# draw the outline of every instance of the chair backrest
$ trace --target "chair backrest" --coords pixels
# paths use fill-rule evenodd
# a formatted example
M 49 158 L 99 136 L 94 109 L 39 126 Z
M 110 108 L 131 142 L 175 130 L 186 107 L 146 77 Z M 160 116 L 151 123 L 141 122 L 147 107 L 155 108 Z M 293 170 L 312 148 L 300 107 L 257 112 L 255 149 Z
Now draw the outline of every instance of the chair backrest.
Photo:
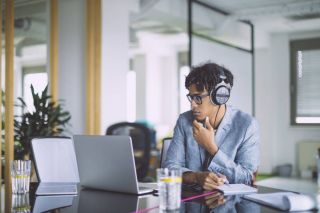
M 151 134 L 151 132 L 145 125 L 138 123 L 122 122 L 111 125 L 107 129 L 106 134 L 109 135 L 126 135 L 131 136 L 134 153 L 136 167 L 137 173 L 138 181 L 143 181 L 143 180 L 147 175 L 149 169 L 150 153 L 150 143 L 152 139 Z
M 162 141 L 161 157 L 160 158 L 160 168 L 163 168 L 163 165 L 166 158 L 168 148 L 169 148 L 170 143 L 172 140 L 172 138 L 164 138 Z

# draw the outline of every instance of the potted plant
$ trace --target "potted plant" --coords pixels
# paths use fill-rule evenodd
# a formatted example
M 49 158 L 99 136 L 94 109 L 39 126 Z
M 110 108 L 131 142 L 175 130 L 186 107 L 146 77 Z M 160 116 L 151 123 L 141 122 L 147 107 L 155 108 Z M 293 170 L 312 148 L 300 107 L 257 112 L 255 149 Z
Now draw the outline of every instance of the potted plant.
M 41 95 L 35 93 L 33 86 L 31 84 L 31 92 L 33 100 L 34 111 L 31 112 L 27 111 L 27 106 L 24 100 L 20 96 L 17 100 L 21 103 L 15 106 L 21 107 L 23 114 L 15 116 L 14 123 L 14 129 L 15 151 L 16 158 L 22 158 L 30 155 L 31 145 L 31 139 L 34 137 L 62 136 L 65 131 L 67 131 L 68 123 L 71 118 L 70 112 L 62 110 L 62 104 L 57 101 L 56 103 L 52 100 L 52 96 L 48 95 L 48 86 L 42 91 Z

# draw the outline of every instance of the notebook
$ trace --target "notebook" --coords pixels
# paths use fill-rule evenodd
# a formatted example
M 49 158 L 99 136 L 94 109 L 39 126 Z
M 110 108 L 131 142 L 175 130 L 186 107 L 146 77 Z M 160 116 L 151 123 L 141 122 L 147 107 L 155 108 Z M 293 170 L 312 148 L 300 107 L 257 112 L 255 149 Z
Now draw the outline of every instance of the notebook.
M 79 177 L 78 170 L 74 148 L 73 142 L 71 138 L 56 138 L 34 138 L 31 142 L 32 146 L 32 150 L 34 158 L 36 171 L 40 182 L 38 187 L 36 191 L 36 195 L 46 195 L 73 194 L 77 194 L 77 183 L 79 183 Z
M 274 193 L 256 194 L 249 195 L 245 195 L 244 198 L 252 201 L 285 211 L 305 211 L 315 209 L 317 205 L 315 199 L 308 195 L 299 194 L 291 192 L 278 192 Z
M 142 186 L 140 188 L 137 179 L 134 157 L 131 139 L 129 136 L 110 135 L 102 136 L 97 136 L 75 135 L 74 138 L 75 148 L 79 170 L 80 178 L 80 184 L 85 187 L 89 188 L 98 189 L 135 194 L 141 194 L 152 193 L 154 189 Z
M 219 192 L 220 191 L 224 193 L 223 194 L 227 195 L 242 194 L 248 194 L 255 193 L 257 192 L 257 188 L 252 187 L 244 184 L 225 184 L 218 187 Z

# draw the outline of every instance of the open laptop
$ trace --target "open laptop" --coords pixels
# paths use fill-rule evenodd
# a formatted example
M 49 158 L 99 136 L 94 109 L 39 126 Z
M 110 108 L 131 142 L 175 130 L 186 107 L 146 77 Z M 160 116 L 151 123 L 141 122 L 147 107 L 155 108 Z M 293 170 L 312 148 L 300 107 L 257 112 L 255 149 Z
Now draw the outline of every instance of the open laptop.
M 38 187 L 36 191 L 36 195 L 44 195 L 67 194 L 77 194 L 77 183 L 79 183 L 79 176 L 76 158 L 74 148 L 73 142 L 71 138 L 62 138 L 55 137 L 51 138 L 35 138 L 31 140 L 33 154 L 35 162 L 35 166 L 38 177 L 40 182 Z
M 72 138 L 74 139 L 75 148 L 79 170 L 81 185 L 88 188 L 101 189 L 111 191 L 135 194 L 144 194 L 153 192 L 153 189 L 145 187 L 139 187 L 137 179 L 133 150 L 131 139 L 129 136 L 108 136 L 96 136 L 76 135 Z

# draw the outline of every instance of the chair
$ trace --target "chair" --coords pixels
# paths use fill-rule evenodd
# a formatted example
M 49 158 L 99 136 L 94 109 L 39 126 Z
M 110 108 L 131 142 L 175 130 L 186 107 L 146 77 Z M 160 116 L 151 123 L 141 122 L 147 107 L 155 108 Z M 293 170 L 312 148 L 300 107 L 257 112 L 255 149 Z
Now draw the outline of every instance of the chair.
M 122 122 L 111 125 L 107 129 L 106 134 L 109 135 L 127 135 L 131 137 L 134 152 L 135 162 L 137 174 L 138 181 L 142 181 L 143 182 L 147 175 L 149 169 L 150 153 L 150 143 L 152 139 L 151 135 L 151 131 L 145 125 L 138 123 Z
M 160 160 L 160 168 L 163 168 L 163 164 L 166 158 L 168 148 L 169 148 L 170 143 L 172 140 L 172 138 L 164 138 L 162 141 L 162 146 Z

